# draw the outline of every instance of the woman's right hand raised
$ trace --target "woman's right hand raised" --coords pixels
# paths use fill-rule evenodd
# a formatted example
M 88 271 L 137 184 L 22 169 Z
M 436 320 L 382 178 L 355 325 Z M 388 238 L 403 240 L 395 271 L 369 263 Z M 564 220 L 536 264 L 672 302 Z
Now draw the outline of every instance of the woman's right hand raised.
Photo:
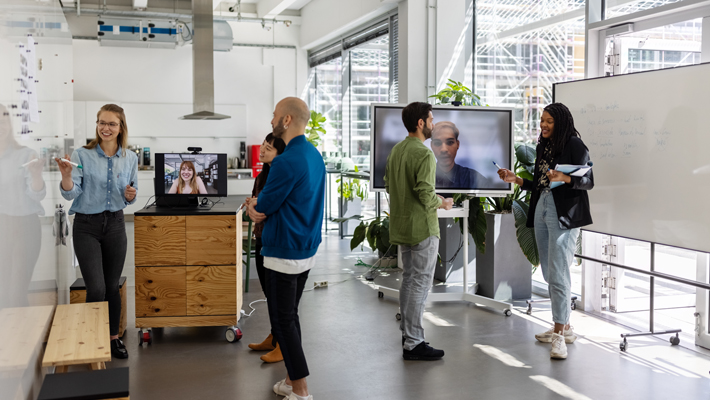
M 516 175 L 511 171 L 510 170 L 502 168 L 498 170 L 498 174 L 501 179 L 505 182 L 510 183 L 516 183 L 517 179 Z
M 73 166 L 69 163 L 63 161 L 62 162 L 60 158 L 55 158 L 55 160 L 58 166 L 63 178 L 71 178 Z M 65 154 L 64 159 L 70 160 L 69 154 Z

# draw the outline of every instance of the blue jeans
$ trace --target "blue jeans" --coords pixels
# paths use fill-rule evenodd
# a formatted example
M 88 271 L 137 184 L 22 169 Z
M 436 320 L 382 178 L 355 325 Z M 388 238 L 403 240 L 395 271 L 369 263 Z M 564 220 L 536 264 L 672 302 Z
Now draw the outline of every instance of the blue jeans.
M 535 235 L 544 279 L 548 283 L 548 287 L 552 310 L 553 322 L 560 324 L 568 324 L 571 312 L 570 307 L 571 287 L 570 266 L 573 260 L 580 228 L 567 229 L 562 227 L 559 222 L 552 193 L 549 189 L 544 189 L 541 194 L 535 211 L 534 222 Z
M 429 291 L 432 286 L 436 264 L 440 238 L 431 236 L 414 246 L 400 246 L 403 269 L 403 277 L 400 289 L 400 305 L 401 317 L 400 329 L 405 339 L 404 350 L 411 350 L 425 340 L 423 325 L 423 316 L 424 308 Z

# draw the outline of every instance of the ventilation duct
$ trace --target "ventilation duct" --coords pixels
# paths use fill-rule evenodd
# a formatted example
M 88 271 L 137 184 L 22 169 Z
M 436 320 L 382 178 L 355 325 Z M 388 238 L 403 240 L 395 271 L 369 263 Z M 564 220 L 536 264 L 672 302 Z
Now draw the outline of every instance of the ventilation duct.
M 180 118 L 186 120 L 218 120 L 230 118 L 230 116 L 214 113 L 214 41 L 213 0 L 192 0 L 193 16 L 193 41 L 192 45 L 193 59 L 193 113 Z

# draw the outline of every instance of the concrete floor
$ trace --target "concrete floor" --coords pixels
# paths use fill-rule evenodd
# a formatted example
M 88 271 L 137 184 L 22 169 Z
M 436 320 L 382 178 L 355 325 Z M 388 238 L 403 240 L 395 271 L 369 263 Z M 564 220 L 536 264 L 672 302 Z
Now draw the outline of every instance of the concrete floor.
M 446 356 L 440 362 L 403 361 L 398 323 L 394 317 L 398 310 L 397 301 L 379 298 L 373 286 L 357 278 L 367 270 L 354 265 L 358 257 L 370 254 L 349 251 L 349 243 L 329 234 L 319 249 L 317 267 L 311 271 L 310 280 L 329 280 L 329 287 L 304 293 L 300 308 L 303 342 L 311 374 L 308 380 L 310 390 L 316 400 L 365 399 L 576 399 L 710 399 L 710 357 L 678 346 L 671 347 L 665 337 L 633 338 L 627 353 L 618 352 L 619 333 L 627 329 L 579 312 L 573 312 L 572 322 L 581 338 L 569 347 L 569 358 L 563 361 L 549 360 L 549 345 L 535 342 L 533 335 L 548 328 L 549 311 L 541 304 L 531 316 L 526 315 L 523 304 L 518 304 L 511 317 L 474 304 L 454 303 L 435 303 L 429 307 L 425 320 L 427 339 L 434 346 L 446 350 Z M 124 339 L 131 357 L 109 363 L 108 368 L 130 366 L 130 399 L 210 399 L 271 400 L 280 398 L 270 388 L 286 374 L 284 363 L 265 364 L 258 358 L 262 353 L 250 351 L 246 344 L 263 340 L 270 331 L 265 302 L 253 304 L 257 311 L 240 322 L 245 337 L 233 345 L 224 339 L 225 328 L 175 328 L 155 329 L 153 345 L 139 347 L 134 321 L 133 287 L 129 287 L 129 328 Z M 251 291 L 245 294 L 244 309 L 249 312 L 248 302 L 263 298 L 256 275 L 252 272 Z

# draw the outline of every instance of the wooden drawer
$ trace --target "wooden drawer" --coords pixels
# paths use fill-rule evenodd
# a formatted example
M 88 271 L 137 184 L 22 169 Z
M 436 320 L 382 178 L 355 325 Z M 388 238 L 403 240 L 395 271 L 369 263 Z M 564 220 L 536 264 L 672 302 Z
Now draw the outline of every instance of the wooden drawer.
M 237 309 L 237 296 L 236 283 L 237 275 L 236 266 L 232 265 L 226 266 L 192 266 L 186 267 L 187 311 L 187 316 L 206 315 L 236 315 Z
M 186 248 L 185 244 L 186 222 L 186 216 L 136 216 L 134 221 L 135 241 L 135 266 L 159 266 L 163 265 L 178 266 L 186 266 Z
M 236 265 L 237 251 L 237 242 L 236 238 L 237 232 L 236 215 L 215 215 L 211 216 L 186 216 L 186 256 L 187 260 L 186 265 Z
M 186 267 L 135 267 L 135 297 L 136 317 L 186 316 Z

